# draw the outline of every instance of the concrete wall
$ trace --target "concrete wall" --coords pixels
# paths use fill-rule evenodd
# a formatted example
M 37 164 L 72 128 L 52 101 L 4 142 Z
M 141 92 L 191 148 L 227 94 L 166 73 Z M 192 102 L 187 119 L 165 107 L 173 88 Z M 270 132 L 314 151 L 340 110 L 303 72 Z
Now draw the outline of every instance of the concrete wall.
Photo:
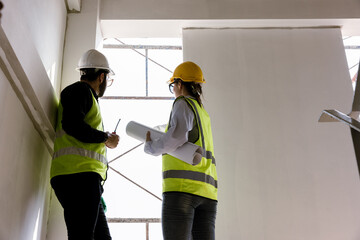
M 223 0 L 219 1 L 209 0 L 199 0 L 195 1 L 189 0 L 184 0 L 180 1 L 174 0 L 158 0 L 148 1 L 144 0 L 140 1 L 125 0 L 121 1 L 113 0 L 102 0 L 102 4 L 101 19 L 119 19 L 126 20 L 133 19 L 137 20 L 164 19 L 255 19 L 303 19 L 356 18 L 360 16 L 360 3 L 355 0 L 315 0 L 311 1 L 303 0 L 242 0 Z
M 334 108 L 344 112 L 350 112 L 352 101 L 352 88 L 345 57 L 340 29 L 270 29 L 184 30 L 183 35 L 184 60 L 196 61 L 203 69 L 207 82 L 204 86 L 205 98 L 204 104 L 212 119 L 212 123 L 219 181 L 219 204 L 217 224 L 217 239 L 239 240 L 278 240 L 299 239 L 316 240 L 359 239 L 360 184 L 350 132 L 347 126 L 340 124 L 331 124 L 318 123 L 318 119 L 323 109 Z
M 0 105 L 0 150 L 1 154 L 0 187 L 1 194 L 0 201 L 0 239 L 46 239 L 47 221 L 49 210 L 50 189 L 49 184 L 49 172 L 54 132 L 53 126 L 55 118 L 56 95 L 59 91 L 59 85 L 61 76 L 63 47 L 66 23 L 66 8 L 63 0 L 47 1 L 3 0 L 4 6 L 2 13 L 0 32 Z

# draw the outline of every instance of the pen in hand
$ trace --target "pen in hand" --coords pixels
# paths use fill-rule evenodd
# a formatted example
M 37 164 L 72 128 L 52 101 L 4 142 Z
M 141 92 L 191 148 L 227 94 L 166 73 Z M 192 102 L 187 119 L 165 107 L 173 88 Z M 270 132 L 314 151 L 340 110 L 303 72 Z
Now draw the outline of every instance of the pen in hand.
M 121 119 L 119 119 L 114 131 L 110 134 L 111 133 L 107 132 L 108 136 L 108 140 L 106 140 L 105 145 L 109 148 L 113 148 L 117 147 L 119 141 L 119 137 L 116 133 L 117 128 L 119 123 Z
M 113 134 L 116 134 L 116 131 L 119 123 L 121 119 L 120 117 L 119 119 L 116 126 L 114 132 L 113 130 Z

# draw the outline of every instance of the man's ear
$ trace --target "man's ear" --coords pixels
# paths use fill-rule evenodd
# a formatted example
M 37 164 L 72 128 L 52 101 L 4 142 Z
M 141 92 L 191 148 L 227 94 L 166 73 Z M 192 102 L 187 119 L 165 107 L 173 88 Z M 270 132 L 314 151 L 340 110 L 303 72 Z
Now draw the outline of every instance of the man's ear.
M 104 82 L 103 81 L 105 80 L 105 73 L 101 73 L 99 76 L 100 84 Z

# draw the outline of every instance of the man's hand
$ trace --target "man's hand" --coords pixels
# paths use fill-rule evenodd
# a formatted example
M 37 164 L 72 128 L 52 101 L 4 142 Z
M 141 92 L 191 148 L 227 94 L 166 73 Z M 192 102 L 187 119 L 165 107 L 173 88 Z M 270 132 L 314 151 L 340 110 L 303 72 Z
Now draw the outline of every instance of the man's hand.
M 118 144 L 119 140 L 119 136 L 117 134 L 106 132 L 108 134 L 108 138 L 106 142 L 105 141 L 105 145 L 109 148 L 116 148 Z

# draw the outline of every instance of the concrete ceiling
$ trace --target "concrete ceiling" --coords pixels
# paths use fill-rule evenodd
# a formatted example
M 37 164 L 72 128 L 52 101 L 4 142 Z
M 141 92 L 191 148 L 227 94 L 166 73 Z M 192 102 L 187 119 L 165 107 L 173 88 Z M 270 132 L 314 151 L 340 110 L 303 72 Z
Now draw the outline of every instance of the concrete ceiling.
M 150 0 L 139 0 L 135 1 L 131 0 L 101 0 L 101 7 L 100 12 L 101 26 L 104 37 L 180 37 L 182 29 L 187 28 L 271 28 L 334 27 L 338 27 L 342 29 L 344 35 L 360 35 L 360 27 L 359 23 L 360 15 L 360 0 L 246 0 Z
M 360 35 L 360 19 L 281 19 L 277 20 L 273 19 L 260 20 L 262 19 L 248 20 L 240 20 L 237 19 L 233 20 L 101 20 L 101 26 L 103 37 L 107 38 L 116 37 L 181 37 L 182 33 L 182 29 L 193 28 L 214 28 L 218 29 L 235 28 L 316 28 L 339 27 L 345 36 L 356 36 Z

